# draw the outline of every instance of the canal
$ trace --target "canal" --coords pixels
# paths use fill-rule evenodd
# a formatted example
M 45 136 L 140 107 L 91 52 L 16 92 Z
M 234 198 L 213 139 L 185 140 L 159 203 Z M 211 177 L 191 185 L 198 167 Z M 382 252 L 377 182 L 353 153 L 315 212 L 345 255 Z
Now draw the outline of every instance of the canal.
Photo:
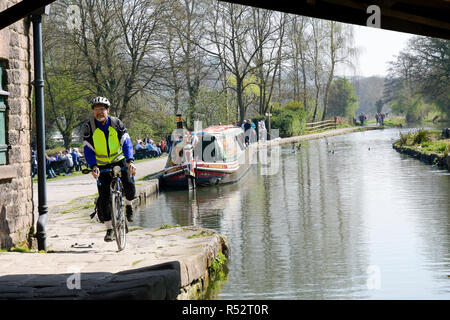
M 138 210 L 134 224 L 146 227 L 158 227 L 164 224 L 196 225 L 214 229 L 228 237 L 231 250 L 231 257 L 228 264 L 228 279 L 212 298 L 217 299 L 450 299 L 450 174 L 396 152 L 392 147 L 392 142 L 399 137 L 399 128 L 354 133 L 302 143 L 302 149 L 294 153 L 291 146 L 281 147 L 278 171 L 272 175 L 263 174 L 263 165 L 256 163 L 240 183 L 197 190 L 195 194 L 184 191 L 161 192 L 149 205 Z

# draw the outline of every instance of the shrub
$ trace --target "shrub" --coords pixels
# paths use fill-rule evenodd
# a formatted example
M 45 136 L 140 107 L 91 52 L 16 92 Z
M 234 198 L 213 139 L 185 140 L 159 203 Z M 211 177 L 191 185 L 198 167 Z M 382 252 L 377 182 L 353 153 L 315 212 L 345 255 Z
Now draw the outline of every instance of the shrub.
M 287 137 L 295 135 L 301 135 L 305 131 L 306 123 L 305 111 L 303 106 L 300 102 L 292 101 L 281 107 L 275 108 L 272 113 L 274 115 L 271 119 L 271 128 L 279 130 L 280 137 Z
M 271 119 L 271 128 L 280 130 L 279 131 L 279 136 L 282 137 L 288 137 L 293 135 L 293 133 L 292 124 L 294 120 L 294 116 L 293 116 L 291 111 L 285 110 L 275 110 Z
M 430 142 L 431 140 L 431 139 L 429 134 L 427 130 L 421 129 L 419 130 L 413 134 L 413 144 L 421 144 L 425 142 Z
M 447 144 L 443 152 L 444 156 L 447 157 L 450 153 L 450 143 L 447 143 Z
M 400 131 L 400 137 L 399 142 L 400 146 L 402 146 L 406 145 L 408 140 L 408 135 L 406 134 L 402 134 Z

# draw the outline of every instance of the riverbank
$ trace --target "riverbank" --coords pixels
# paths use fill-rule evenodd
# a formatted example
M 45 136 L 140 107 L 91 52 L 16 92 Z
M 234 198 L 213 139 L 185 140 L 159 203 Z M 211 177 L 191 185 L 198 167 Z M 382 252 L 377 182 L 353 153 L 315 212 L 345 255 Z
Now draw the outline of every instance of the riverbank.
M 310 140 L 323 138 L 325 137 L 329 137 L 357 132 L 372 130 L 378 130 L 383 129 L 383 127 L 375 126 L 366 126 L 362 127 L 348 127 L 330 130 L 325 131 L 317 133 L 291 137 L 283 138 L 279 138 L 267 141 L 266 143 L 259 143 L 256 148 L 260 148 L 271 147 L 277 145 L 296 143 Z
M 443 138 L 441 132 L 437 130 L 424 130 L 422 129 L 405 135 L 400 135 L 400 139 L 393 143 L 393 148 L 398 152 L 403 153 L 420 160 L 429 165 L 435 165 L 442 169 L 446 169 L 450 170 L 450 157 L 449 153 L 450 149 L 450 138 Z

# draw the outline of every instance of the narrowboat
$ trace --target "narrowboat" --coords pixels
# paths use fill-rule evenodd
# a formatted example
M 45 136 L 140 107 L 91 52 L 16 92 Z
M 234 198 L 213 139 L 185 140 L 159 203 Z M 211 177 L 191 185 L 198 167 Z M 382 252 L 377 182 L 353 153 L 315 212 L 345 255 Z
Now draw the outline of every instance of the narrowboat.
M 160 177 L 160 184 L 163 188 L 184 189 L 190 189 L 200 186 L 208 186 L 229 183 L 237 181 L 247 172 L 250 167 L 250 161 L 248 161 L 248 148 L 246 148 L 244 137 L 244 132 L 241 128 L 230 125 L 221 125 L 209 127 L 205 129 L 191 132 L 186 131 L 184 135 L 179 137 L 172 147 L 163 173 Z

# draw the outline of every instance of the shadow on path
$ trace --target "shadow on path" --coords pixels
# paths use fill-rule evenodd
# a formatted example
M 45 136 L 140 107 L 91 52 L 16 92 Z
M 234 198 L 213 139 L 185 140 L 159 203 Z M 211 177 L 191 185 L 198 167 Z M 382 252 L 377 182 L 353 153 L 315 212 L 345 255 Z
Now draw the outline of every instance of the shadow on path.
M 137 269 L 128 270 L 116 273 L 100 272 L 83 272 L 77 273 L 77 269 L 72 271 L 75 273 L 55 274 L 34 274 L 8 275 L 0 277 L 0 299 L 56 299 L 109 300 L 122 299 L 131 300 L 136 299 L 143 300 L 175 300 L 180 292 L 181 283 L 180 270 L 180 265 L 178 261 L 173 261 L 165 263 Z

